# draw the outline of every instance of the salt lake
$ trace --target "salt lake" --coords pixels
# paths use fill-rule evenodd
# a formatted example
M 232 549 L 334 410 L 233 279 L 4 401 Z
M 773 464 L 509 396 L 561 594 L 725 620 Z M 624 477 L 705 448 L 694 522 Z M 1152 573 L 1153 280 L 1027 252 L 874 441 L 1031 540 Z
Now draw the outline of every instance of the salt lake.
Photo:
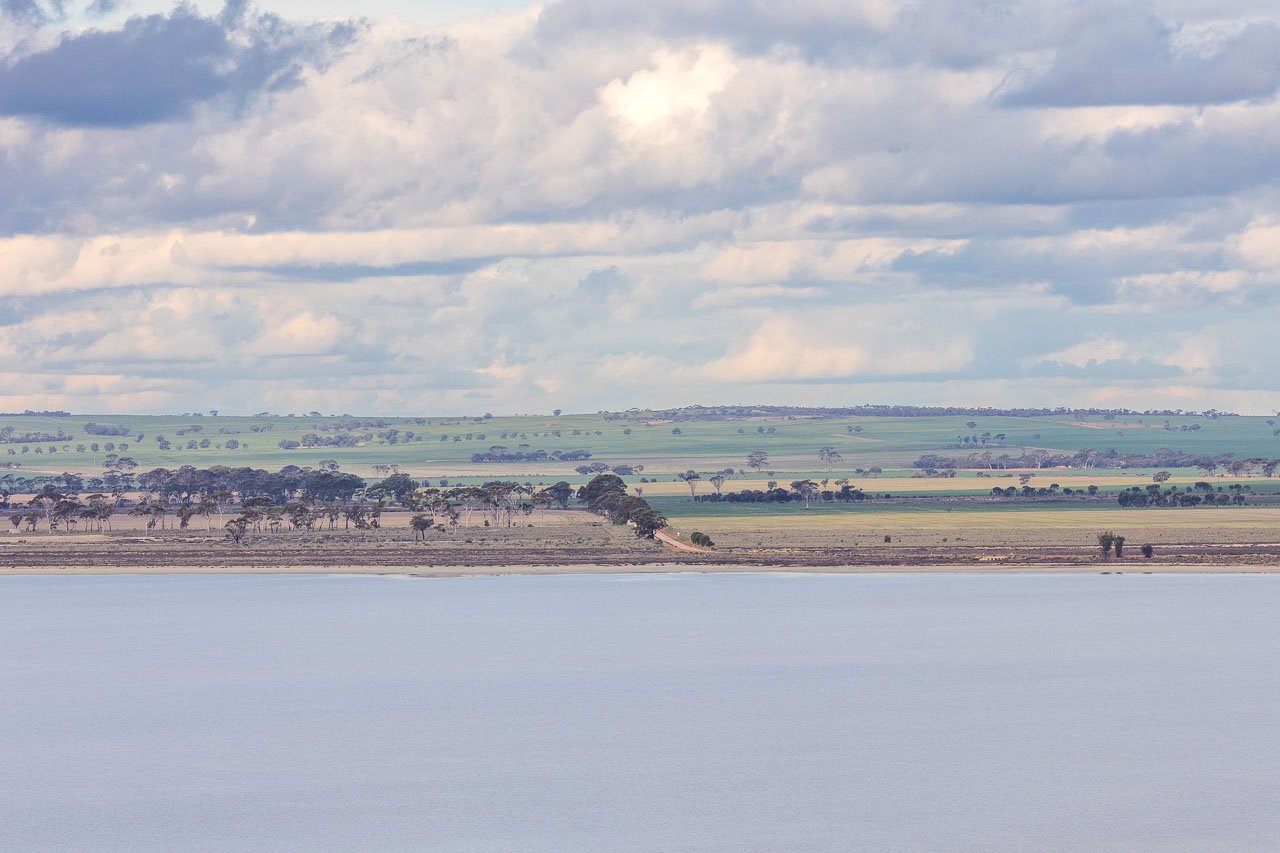
M 0 850 L 734 851 L 823 850 L 1275 850 L 1280 828 L 1280 575 L 687 575 L 436 578 L 330 576 L 89 576 L 0 578 Z

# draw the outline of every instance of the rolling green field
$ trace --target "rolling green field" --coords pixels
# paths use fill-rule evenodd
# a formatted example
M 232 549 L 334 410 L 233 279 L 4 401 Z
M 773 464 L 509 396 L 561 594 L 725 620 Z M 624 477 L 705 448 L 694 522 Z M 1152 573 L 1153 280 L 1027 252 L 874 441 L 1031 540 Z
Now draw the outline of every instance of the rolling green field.
M 1280 440 L 1271 419 L 1260 417 L 1120 417 L 1109 423 L 1099 418 L 1078 422 L 1069 416 L 1050 418 L 956 417 L 790 419 L 781 417 L 705 422 L 610 421 L 600 415 L 395 419 L 357 418 L 386 424 L 335 430 L 346 418 L 302 416 L 258 417 L 79 415 L 68 417 L 0 416 L 0 429 L 12 427 L 12 435 L 63 430 L 72 438 L 52 443 L 28 441 L 0 444 L 0 459 L 16 472 L 99 472 L 112 444 L 140 468 L 227 465 L 276 469 L 285 465 L 314 466 L 323 460 L 335 460 L 343 470 L 369 475 L 375 465 L 395 465 L 415 476 L 477 477 L 571 475 L 578 462 L 473 464 L 470 456 L 499 445 L 515 452 L 589 451 L 593 463 L 645 465 L 645 475 L 746 468 L 747 453 L 765 451 L 777 478 L 848 476 L 858 467 L 882 466 L 888 475 L 901 472 L 924 452 L 962 457 L 972 451 L 1017 455 L 1032 448 L 1056 452 L 1114 448 L 1123 453 L 1149 453 L 1159 448 L 1206 455 L 1231 453 L 1237 458 L 1280 458 Z M 306 435 L 348 434 L 369 435 L 356 446 L 281 449 L 280 442 L 301 442 Z M 89 422 L 129 428 L 129 438 L 88 435 L 83 428 Z M 959 447 L 959 435 L 1005 435 L 1003 443 Z M 844 459 L 829 469 L 816 456 L 820 447 L 834 446 Z M 169 450 L 162 449 L 158 438 L 168 439 Z M 1197 431 L 1181 430 L 1195 423 Z
M 635 466 L 623 479 L 681 530 L 701 529 L 742 547 L 800 541 L 840 543 L 860 534 L 872 543 L 891 533 L 895 542 L 930 546 L 974 539 L 1017 542 L 1073 541 L 1098 526 L 1122 527 L 1145 541 L 1175 541 L 1195 529 L 1197 542 L 1232 536 L 1268 542 L 1280 521 L 1280 477 L 1265 477 L 1258 463 L 1245 476 L 1219 468 L 1215 477 L 1194 468 L 1172 469 L 1166 485 L 1184 491 L 1207 479 L 1217 493 L 1245 485 L 1248 497 L 1246 506 L 1130 509 L 1116 506 L 1115 492 L 1152 485 L 1153 468 L 1047 468 L 1032 470 L 957 470 L 954 477 L 923 477 L 913 463 L 924 453 L 962 459 L 972 452 L 1017 457 L 1029 451 L 1069 454 L 1084 449 L 1146 455 L 1160 448 L 1200 456 L 1263 460 L 1280 459 L 1275 419 L 1264 417 L 1017 417 L 757 417 L 721 420 L 678 420 L 581 414 L 555 416 L 407 418 L 292 416 L 227 417 L 206 415 L 157 415 L 0 416 L 0 487 L 16 478 L 69 473 L 99 477 L 112 457 L 132 459 L 135 474 L 159 467 L 319 467 L 323 461 L 374 481 L 394 469 L 434 485 L 464 485 L 502 479 L 542 486 L 564 479 L 575 485 L 590 479 L 574 469 L 588 463 Z M 722 490 L 766 489 L 772 479 L 785 488 L 794 480 L 811 479 L 834 491 L 843 479 L 876 498 L 855 503 L 696 503 L 676 473 L 699 471 L 698 495 L 712 493 L 711 475 L 733 468 Z M 589 452 L 589 460 L 474 462 L 471 455 L 497 450 L 508 454 Z M 992 488 L 1058 487 L 1053 501 L 987 501 Z M 89 424 L 128 428 L 128 436 L 90 434 Z M 769 459 L 757 470 L 748 470 L 748 455 L 761 450 Z M 302 447 L 304 442 L 337 437 L 347 446 Z M 61 432 L 67 437 L 38 442 L 32 434 Z M 839 459 L 819 459 L 822 447 L 836 448 Z M 1094 485 L 1096 498 L 1079 495 Z
M 878 502 L 873 500 L 855 503 L 822 503 L 815 500 L 808 508 L 801 500 L 783 504 L 754 504 L 695 502 L 683 497 L 647 498 L 653 507 L 669 517 L 698 518 L 755 517 L 782 515 L 815 519 L 855 519 L 859 516 L 872 516 L 890 513 L 918 519 L 956 516 L 958 525 L 968 523 L 960 519 L 968 515 L 998 513 L 1006 517 L 1009 524 L 1022 524 L 1028 516 L 1040 513 L 1085 513 L 1098 511 L 1100 502 L 1065 502 L 1049 504 L 1037 502 L 991 502 L 946 504 L 937 502 L 929 503 Z M 1117 509 L 1112 502 L 1100 505 L 1107 510 L 1130 514 L 1157 514 L 1163 512 L 1188 520 L 1198 514 L 1214 514 L 1219 507 Z

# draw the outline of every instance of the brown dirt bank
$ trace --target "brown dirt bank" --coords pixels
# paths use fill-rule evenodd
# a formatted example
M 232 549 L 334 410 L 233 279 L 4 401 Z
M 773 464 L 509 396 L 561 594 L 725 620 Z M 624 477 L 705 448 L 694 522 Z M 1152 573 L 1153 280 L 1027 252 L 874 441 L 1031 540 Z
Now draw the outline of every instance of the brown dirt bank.
M 404 541 L 309 545 L 281 542 L 242 547 L 202 540 L 60 542 L 56 540 L 10 542 L 0 547 L 0 574 L 157 572 L 404 573 L 431 575 L 644 571 L 968 571 L 1037 570 L 1060 571 L 1280 571 L 1280 544 L 1187 544 L 1162 546 L 1155 559 L 1147 560 L 1135 553 L 1120 560 L 1100 561 L 1095 548 L 966 546 L 934 547 L 816 547 L 788 546 L 721 549 L 709 554 L 673 552 L 651 543 L 631 544 L 595 543 L 589 546 L 533 546 L 510 543 L 461 546 L 451 542 L 425 546 Z

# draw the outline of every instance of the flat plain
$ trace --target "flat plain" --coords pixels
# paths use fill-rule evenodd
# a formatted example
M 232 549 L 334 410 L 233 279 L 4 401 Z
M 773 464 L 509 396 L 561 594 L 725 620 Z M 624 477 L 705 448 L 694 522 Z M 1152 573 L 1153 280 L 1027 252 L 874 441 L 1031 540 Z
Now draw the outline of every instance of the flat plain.
M 121 509 L 104 530 L 49 533 L 8 524 L 0 540 L 0 571 L 82 565 L 207 567 L 383 564 L 390 568 L 523 565 L 902 565 L 963 566 L 1100 563 L 1095 536 L 1106 529 L 1127 537 L 1126 563 L 1140 564 L 1139 545 L 1156 546 L 1147 566 L 1220 561 L 1261 565 L 1274 561 L 1280 538 L 1280 479 L 1274 477 L 1280 443 L 1274 418 L 1224 415 L 1106 415 L 1075 412 L 1051 416 L 964 415 L 896 417 L 740 413 L 714 416 L 695 409 L 671 412 L 397 418 L 338 415 L 93 415 L 0 417 L 0 484 L 11 508 L 22 508 L 41 482 L 71 474 L 82 480 L 81 494 L 101 490 L 108 471 L 135 478 L 156 468 L 328 468 L 359 475 L 372 484 L 394 472 L 441 490 L 505 479 L 535 490 L 562 480 L 579 487 L 601 470 L 618 469 L 630 492 L 643 497 L 668 518 L 672 536 L 708 535 L 716 544 L 702 553 L 672 551 L 575 508 L 533 512 L 509 526 L 455 523 L 416 543 L 407 513 L 391 502 L 377 530 L 322 529 L 261 532 L 234 546 L 207 517 L 184 529 L 149 530 L 126 510 L 145 490 L 118 488 Z M 1213 496 L 1226 505 L 1129 508 L 1116 503 L 1119 491 L 1153 488 Z M 715 500 L 713 495 L 791 487 L 800 481 L 812 484 L 813 500 L 761 503 Z M 1094 450 L 1094 467 L 1004 467 L 1034 457 L 1051 458 Z M 1213 467 L 1131 465 L 1124 461 L 1162 453 L 1216 461 Z M 959 461 L 958 467 L 939 472 L 920 465 L 924 455 Z M 848 485 L 867 499 L 845 502 L 821 497 Z

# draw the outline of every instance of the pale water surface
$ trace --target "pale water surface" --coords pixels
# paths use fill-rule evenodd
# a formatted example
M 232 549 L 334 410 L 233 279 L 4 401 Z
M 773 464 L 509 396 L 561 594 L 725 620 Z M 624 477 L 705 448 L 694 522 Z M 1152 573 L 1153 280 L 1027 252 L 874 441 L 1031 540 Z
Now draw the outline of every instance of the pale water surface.
M 437 580 L 379 577 L 37 577 L 0 579 L 0 850 L 439 850 L 443 851 L 858 850 L 1277 850 L 1280 837 L 1280 576 L 873 576 L 686 575 L 522 577 Z

